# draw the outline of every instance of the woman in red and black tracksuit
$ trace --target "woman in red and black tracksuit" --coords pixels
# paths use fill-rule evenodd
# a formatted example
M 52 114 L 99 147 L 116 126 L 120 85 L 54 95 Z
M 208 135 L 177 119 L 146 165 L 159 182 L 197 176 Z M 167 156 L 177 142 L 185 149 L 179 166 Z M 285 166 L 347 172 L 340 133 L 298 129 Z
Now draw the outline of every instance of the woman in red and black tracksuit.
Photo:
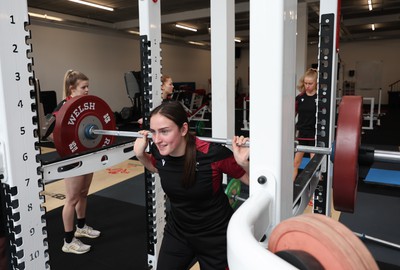
M 227 244 L 226 233 L 229 221 L 233 212 L 222 185 L 222 175 L 225 173 L 248 184 L 249 149 L 241 146 L 249 139 L 241 137 L 233 137 L 233 152 L 224 146 L 203 141 L 189 133 L 189 125 L 185 110 L 178 101 L 165 102 L 151 112 L 150 119 L 150 131 L 139 131 L 145 137 L 136 139 L 134 149 L 137 157 L 149 171 L 159 173 L 163 189 L 169 198 L 171 207 L 168 215 L 162 244 L 157 264 L 157 270 L 178 269 L 187 269 L 192 261 L 196 258 L 202 270 L 221 270 L 228 269 L 227 258 Z M 150 153 L 145 152 L 148 142 L 147 136 L 151 131 L 153 143 L 150 148 Z
M 315 146 L 316 105 L 317 99 L 317 80 L 318 74 L 316 69 L 309 68 L 305 73 L 300 80 L 297 87 L 300 92 L 295 101 L 297 118 L 296 129 L 297 138 L 296 138 L 300 145 Z M 296 152 L 294 160 L 294 169 L 293 180 L 295 179 L 298 173 L 298 169 L 301 164 L 304 152 Z M 315 155 L 311 152 L 310 156 L 311 158 Z

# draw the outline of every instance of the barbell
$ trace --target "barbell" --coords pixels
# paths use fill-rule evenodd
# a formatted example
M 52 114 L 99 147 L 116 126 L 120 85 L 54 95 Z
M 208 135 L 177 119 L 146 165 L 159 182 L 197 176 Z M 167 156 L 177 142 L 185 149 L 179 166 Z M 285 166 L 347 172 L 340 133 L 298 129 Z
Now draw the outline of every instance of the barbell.
M 98 135 L 107 135 L 114 136 L 140 138 L 144 136 L 137 132 L 128 131 L 108 130 L 101 130 L 95 125 L 88 125 L 85 129 L 85 134 L 87 138 L 96 139 Z M 389 162 L 400 163 L 400 153 L 391 151 L 375 150 L 374 148 L 373 153 L 373 160 L 380 162 Z M 334 152 L 333 148 L 322 147 L 318 147 L 299 145 L 295 145 L 295 152 L 301 152 L 319 154 L 327 155 L 331 156 L 332 163 L 334 161 Z M 232 139 L 221 138 L 203 137 L 198 137 L 200 140 L 227 145 L 232 145 Z M 248 141 L 241 147 L 250 147 L 250 141 Z M 150 132 L 147 137 L 152 140 L 152 135 Z M 358 154 L 361 155 L 361 153 Z
M 81 153 L 90 150 L 97 149 L 108 146 L 112 144 L 115 136 L 130 137 L 138 138 L 143 136 L 137 132 L 121 131 L 116 130 L 116 125 L 113 112 L 105 101 L 98 97 L 90 95 L 85 95 L 72 98 L 63 105 L 57 113 L 54 131 L 54 143 L 58 153 L 63 157 Z M 299 145 L 295 147 L 295 151 L 305 152 L 329 155 L 334 164 L 333 171 L 333 194 L 334 206 L 336 210 L 348 212 L 353 212 L 354 210 L 358 179 L 358 164 L 361 135 L 362 113 L 362 97 L 356 96 L 344 96 L 339 106 L 338 112 L 338 117 L 334 147 L 330 148 L 312 147 Z M 379 161 L 400 161 L 400 155 L 395 152 L 381 151 L 375 151 L 374 158 Z M 218 138 L 199 137 L 199 139 L 210 142 L 231 145 L 232 139 Z M 250 146 L 250 142 L 247 142 L 245 146 Z
M 85 127 L 85 135 L 89 138 L 96 139 L 98 134 L 99 135 L 105 135 L 118 136 L 127 137 L 140 138 L 144 136 L 137 132 L 126 131 L 106 130 L 102 130 L 98 129 L 98 127 L 94 125 L 90 125 Z M 198 136 L 199 139 L 204 141 L 222 144 L 228 145 L 232 145 L 232 141 L 231 139 L 221 138 L 199 137 Z M 248 147 L 250 146 L 250 142 L 245 142 L 247 143 L 242 146 Z M 151 133 L 146 136 L 150 139 L 152 138 L 152 134 Z

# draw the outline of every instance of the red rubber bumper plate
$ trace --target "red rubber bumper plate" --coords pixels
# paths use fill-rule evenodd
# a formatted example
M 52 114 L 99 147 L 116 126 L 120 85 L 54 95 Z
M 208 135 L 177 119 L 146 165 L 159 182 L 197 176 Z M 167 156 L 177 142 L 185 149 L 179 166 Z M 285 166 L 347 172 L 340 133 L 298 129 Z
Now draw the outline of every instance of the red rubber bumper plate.
M 309 215 L 306 217 L 312 218 L 318 220 L 331 228 L 337 233 L 342 236 L 342 237 L 349 245 L 352 249 L 351 255 L 352 254 L 359 257 L 359 261 L 362 263 L 362 267 L 359 269 L 379 270 L 378 266 L 375 260 L 372 255 L 364 244 L 351 230 L 341 223 L 334 220 L 330 218 L 317 214 L 313 215 Z
M 353 247 L 334 227 L 342 224 L 326 216 L 318 214 L 304 214 L 304 215 L 293 217 L 282 222 L 275 227 L 270 236 L 268 244 L 268 248 L 271 252 L 276 253 L 280 251 L 291 250 L 300 250 L 306 252 L 312 256 L 327 270 L 368 269 L 378 269 L 369 266 L 365 267 L 366 263 L 354 250 Z M 353 235 L 355 241 L 361 241 Z
M 81 153 L 88 150 L 98 149 L 112 144 L 114 140 L 114 136 L 104 135 L 88 135 L 88 130 L 91 126 L 101 130 L 116 130 L 116 125 L 114 115 L 107 103 L 98 97 L 90 95 L 81 96 L 75 97 L 69 100 L 61 107 L 56 116 L 56 122 L 54 132 L 54 143 L 58 153 L 62 157 Z
M 362 116 L 362 96 L 344 96 L 339 106 L 335 144 L 333 170 L 333 200 L 334 208 L 339 211 L 350 212 L 350 213 L 354 212 L 358 180 L 358 155 L 361 142 Z

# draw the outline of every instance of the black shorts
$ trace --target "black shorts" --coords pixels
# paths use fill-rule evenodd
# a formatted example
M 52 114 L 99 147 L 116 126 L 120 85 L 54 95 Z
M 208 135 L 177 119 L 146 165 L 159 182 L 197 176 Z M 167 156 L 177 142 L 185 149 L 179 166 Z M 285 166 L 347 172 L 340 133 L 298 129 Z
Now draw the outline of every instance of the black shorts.
M 223 270 L 228 269 L 227 257 L 226 227 L 225 229 L 221 228 L 220 232 L 213 231 L 212 235 L 206 235 L 199 233 L 199 235 L 184 236 L 173 228 L 167 224 L 165 228 L 163 239 L 157 263 L 157 270 L 167 270 L 188 269 L 191 263 L 197 260 L 202 270 Z
M 298 141 L 299 145 L 306 146 L 310 146 L 314 147 L 315 145 L 315 139 L 298 139 Z
M 308 146 L 315 146 L 315 130 L 298 130 L 297 136 L 296 140 L 298 141 L 299 145 Z

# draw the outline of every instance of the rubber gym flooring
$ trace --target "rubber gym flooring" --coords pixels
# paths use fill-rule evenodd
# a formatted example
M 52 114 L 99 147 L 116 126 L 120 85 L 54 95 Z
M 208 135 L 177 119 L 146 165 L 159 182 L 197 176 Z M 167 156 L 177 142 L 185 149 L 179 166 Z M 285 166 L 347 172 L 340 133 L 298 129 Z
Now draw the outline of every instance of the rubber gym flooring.
M 66 254 L 61 251 L 63 240 L 63 228 L 61 216 L 63 201 L 63 185 L 61 181 L 46 185 L 46 198 L 47 214 L 46 212 L 50 265 L 52 269 L 61 270 L 72 269 L 76 270 L 87 269 L 105 270 L 114 269 L 146 269 L 147 264 L 145 210 L 143 167 L 137 161 L 129 160 L 124 163 L 95 174 L 88 202 L 87 220 L 88 224 L 102 231 L 101 237 L 94 239 L 83 239 L 84 243 L 93 245 L 91 251 L 82 255 Z M 394 243 L 400 245 L 400 165 L 376 163 L 369 171 L 365 180 L 360 180 L 358 189 L 355 213 L 351 214 L 341 213 L 339 220 L 353 231 Z M 400 144 L 400 131 L 396 126 L 400 120 L 400 110 L 389 111 L 386 116 L 382 117 L 381 126 L 375 126 L 374 130 L 364 132 L 362 142 L 373 146 L 377 149 L 397 151 Z M 382 245 L 368 240 L 364 240 L 367 247 L 373 255 L 381 269 L 400 270 L 400 250 Z M 199 268 L 194 265 L 193 270 Z
M 86 238 L 82 239 L 83 243 L 92 245 L 91 251 L 85 254 L 79 255 L 63 253 L 61 249 L 63 242 L 63 226 L 61 217 L 62 207 L 57 208 L 47 213 L 46 216 L 48 226 L 49 250 L 50 265 L 52 269 L 63 270 L 76 269 L 74 270 L 87 269 L 105 270 L 116 269 L 146 269 L 147 264 L 146 241 L 146 216 L 144 204 L 144 178 L 142 174 L 93 194 L 88 197 L 88 204 L 87 219 L 89 224 L 102 232 L 101 236 L 96 239 L 90 239 Z M 117 194 L 118 199 L 115 198 Z

